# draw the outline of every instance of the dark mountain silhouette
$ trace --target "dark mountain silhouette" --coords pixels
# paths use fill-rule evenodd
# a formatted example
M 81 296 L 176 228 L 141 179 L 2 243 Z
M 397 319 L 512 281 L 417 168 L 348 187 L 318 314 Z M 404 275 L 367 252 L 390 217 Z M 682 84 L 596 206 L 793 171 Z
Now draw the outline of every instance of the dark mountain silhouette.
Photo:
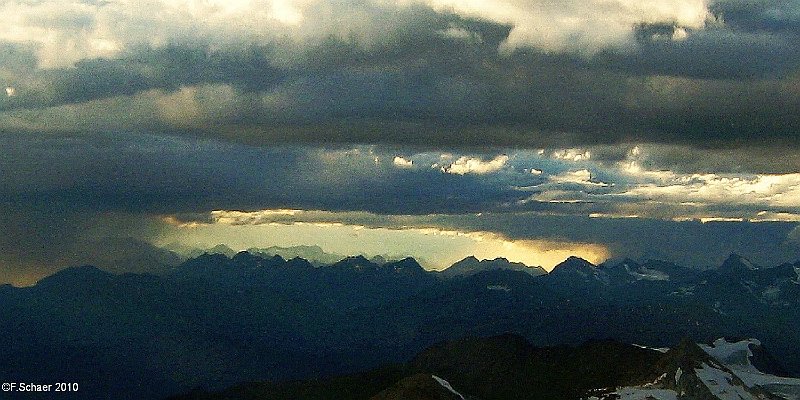
M 611 341 L 595 341 L 574 347 L 564 346 L 545 348 L 535 347 L 519 335 L 505 334 L 486 338 L 471 338 L 439 343 L 423 351 L 406 364 L 388 368 L 377 369 L 371 372 L 323 381 L 298 381 L 285 385 L 270 383 L 257 383 L 238 385 L 220 392 L 196 392 L 173 398 L 177 400 L 202 399 L 276 399 L 286 395 L 289 386 L 295 399 L 319 399 L 324 398 L 377 400 L 390 399 L 416 400 L 501 399 L 576 399 L 594 388 L 613 387 L 634 382 L 643 382 L 656 376 L 654 366 L 663 355 L 654 351 Z M 387 384 L 392 377 L 397 380 Z M 357 392 L 356 388 L 368 389 Z
M 455 263 L 446 269 L 440 272 L 441 276 L 448 278 L 460 276 L 470 276 L 481 272 L 501 269 L 525 272 L 535 276 L 542 275 L 547 273 L 542 267 L 529 267 L 522 263 L 512 262 L 504 258 L 496 258 L 492 260 L 479 260 L 473 256 L 469 256 Z
M 81 382 L 80 398 L 155 399 L 194 388 L 219 389 L 241 382 L 319 379 L 364 371 L 390 363 L 403 363 L 433 344 L 470 336 L 490 336 L 512 331 L 537 346 L 578 345 L 589 340 L 610 339 L 659 347 L 671 346 L 687 335 L 705 343 L 722 336 L 758 337 L 792 375 L 800 374 L 800 288 L 796 270 L 800 263 L 750 269 L 731 275 L 721 268 L 702 271 L 659 261 L 632 262 L 597 266 L 573 257 L 548 274 L 542 276 L 506 269 L 494 269 L 443 280 L 437 273 L 425 272 L 413 258 L 379 264 L 362 257 L 348 257 L 332 265 L 317 267 L 300 258 L 263 257 L 242 251 L 232 257 L 209 253 L 187 261 L 165 275 L 129 274 L 116 275 L 91 267 L 69 268 L 26 288 L 0 286 L 0 376 L 12 381 L 43 381 L 55 376 Z M 482 393 L 458 377 L 436 372 L 456 388 L 478 395 Z M 374 395 L 402 378 L 377 388 Z
M 321 265 L 332 264 L 346 257 L 344 256 L 325 252 L 320 246 L 298 246 L 284 247 L 272 246 L 265 248 L 251 248 L 246 251 L 264 257 L 269 257 L 278 255 L 286 259 L 296 258 L 294 257 L 302 258 L 315 265 Z
M 296 381 L 287 383 L 257 383 L 243 384 L 218 392 L 197 391 L 173 398 L 177 400 L 236 400 L 293 398 L 298 400 L 332 398 L 347 400 L 422 400 L 587 399 L 661 399 L 678 398 L 683 400 L 784 399 L 778 393 L 796 393 L 800 388 L 800 379 L 782 379 L 754 370 L 762 382 L 781 381 L 782 385 L 765 387 L 753 382 L 747 383 L 736 374 L 749 374 L 740 364 L 736 371 L 686 337 L 666 353 L 608 340 L 587 342 L 578 346 L 535 347 L 522 337 L 511 333 L 483 338 L 470 338 L 439 343 L 421 352 L 405 364 L 377 369 L 370 372 L 325 380 Z M 732 343 L 715 340 L 717 354 L 729 356 L 731 351 L 755 340 Z
M 742 273 L 759 269 L 751 261 L 737 254 L 731 254 L 721 265 L 718 270 L 730 273 Z
M 84 265 L 92 265 L 107 271 L 117 273 L 140 273 L 163 274 L 167 273 L 173 268 L 183 262 L 184 258 L 171 251 L 157 247 L 145 241 L 127 237 L 108 237 L 81 243 L 78 247 L 85 248 L 103 249 L 103 251 L 80 252 L 69 256 L 73 263 Z
M 404 378 L 392 386 L 371 397 L 370 400 L 465 400 L 464 396 L 453 388 L 447 381 L 434 375 L 423 373 L 417 373 L 417 374 Z

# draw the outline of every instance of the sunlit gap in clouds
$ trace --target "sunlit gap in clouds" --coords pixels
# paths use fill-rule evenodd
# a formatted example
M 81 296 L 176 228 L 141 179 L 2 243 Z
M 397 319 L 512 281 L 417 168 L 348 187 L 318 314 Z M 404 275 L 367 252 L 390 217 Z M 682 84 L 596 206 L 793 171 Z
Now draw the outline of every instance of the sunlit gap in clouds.
M 181 221 L 173 216 L 167 216 L 162 219 L 171 227 L 156 240 L 156 245 L 163 246 L 177 245 L 206 249 L 223 243 L 235 250 L 243 250 L 254 247 L 316 245 L 331 253 L 347 255 L 386 256 L 394 258 L 412 256 L 418 259 L 427 269 L 440 270 L 467 256 L 473 255 L 481 259 L 493 259 L 499 257 L 531 266 L 540 266 L 549 270 L 569 256 L 579 256 L 597 264 L 611 257 L 609 250 L 601 244 L 535 239 L 510 239 L 498 233 L 481 231 L 464 231 L 428 226 L 367 226 L 347 222 L 343 214 L 339 222 L 328 218 L 315 221 L 311 218 L 305 218 L 303 214 L 315 212 L 299 210 L 263 210 L 250 212 L 217 210 L 210 213 L 207 221 Z M 324 213 L 329 217 L 337 213 Z

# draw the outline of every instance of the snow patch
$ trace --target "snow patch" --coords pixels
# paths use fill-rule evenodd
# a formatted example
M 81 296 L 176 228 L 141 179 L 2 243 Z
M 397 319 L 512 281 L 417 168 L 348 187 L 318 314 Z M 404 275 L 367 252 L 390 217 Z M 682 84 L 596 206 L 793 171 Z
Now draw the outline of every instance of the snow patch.
M 756 339 L 748 339 L 736 342 L 729 342 L 722 338 L 714 341 L 711 346 L 704 344 L 699 344 L 699 347 L 716 360 L 718 360 L 733 370 L 740 371 L 744 371 L 756 373 L 761 373 L 752 365 L 750 360 L 753 355 L 749 345 L 761 346 L 761 342 Z
M 712 346 L 700 345 L 708 354 L 724 363 L 743 383 L 749 387 L 759 386 L 773 393 L 790 400 L 800 400 L 800 378 L 780 377 L 763 373 L 753 366 L 751 362 L 752 352 L 749 345 L 758 345 L 762 343 L 755 339 L 749 339 L 733 343 L 728 342 L 723 339 L 717 339 Z
M 618 389 L 609 396 L 608 399 L 629 400 L 643 400 L 647 399 L 658 400 L 678 400 L 678 395 L 675 391 L 667 389 L 642 388 L 638 387 L 624 387 Z
M 796 378 L 782 377 L 766 374 L 759 372 L 753 372 L 737 370 L 732 370 L 747 386 L 751 387 L 757 385 L 766 387 L 771 385 L 788 386 L 794 387 L 800 397 L 800 378 Z
M 508 292 L 511 292 L 511 290 L 508 286 L 504 285 L 488 285 L 485 287 L 489 290 L 498 291 Z
M 696 286 L 692 285 L 693 286 L 684 286 L 680 287 L 675 291 L 672 292 L 671 295 L 680 296 L 691 296 L 695 294 L 695 292 Z
M 665 353 L 669 351 L 670 350 L 669 348 L 659 347 L 660 348 L 651 347 L 634 343 L 633 346 L 644 349 L 656 351 L 661 353 Z
M 703 363 L 700 368 L 695 369 L 695 374 L 709 390 L 711 394 L 722 400 L 755 400 L 757 399 L 742 386 L 733 384 L 733 376 L 729 373 L 719 369 L 712 367 L 705 363 Z
M 679 368 L 676 371 L 675 378 L 675 382 L 677 385 L 683 372 L 681 368 Z
M 453 389 L 449 382 L 435 375 L 431 375 L 433 379 L 434 379 L 443 387 L 454 394 L 458 396 L 463 400 L 465 400 L 464 396 L 460 394 L 460 393 Z
M 767 288 L 762 291 L 762 297 L 766 300 L 773 300 L 777 299 L 780 295 L 781 291 L 780 287 L 776 286 L 768 286 Z
M 628 271 L 631 276 L 638 280 L 659 281 L 669 281 L 670 279 L 669 275 L 661 271 L 644 267 L 640 267 L 638 271 L 630 270 Z

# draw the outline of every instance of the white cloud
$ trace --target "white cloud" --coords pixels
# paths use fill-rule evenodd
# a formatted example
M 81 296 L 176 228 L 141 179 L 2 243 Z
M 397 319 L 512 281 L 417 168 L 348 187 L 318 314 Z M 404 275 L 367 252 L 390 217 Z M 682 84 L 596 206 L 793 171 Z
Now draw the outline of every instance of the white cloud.
M 786 212 L 759 211 L 756 215 L 756 217 L 749 219 L 752 221 L 785 221 L 800 222 L 800 214 L 794 214 Z
M 210 213 L 210 217 L 213 223 L 227 225 L 254 225 L 267 224 L 273 222 L 277 219 L 288 217 L 293 217 L 298 214 L 302 213 L 302 210 L 282 209 L 269 209 L 249 212 L 232 210 L 215 210 Z
M 575 171 L 568 171 L 561 174 L 553 175 L 548 177 L 551 182 L 560 183 L 572 183 L 587 186 L 593 186 L 604 187 L 611 186 L 607 183 L 601 182 L 592 179 L 592 174 L 587 168 Z
M 533 202 L 537 202 L 559 204 L 570 204 L 589 203 L 589 198 L 586 192 L 580 191 L 573 191 L 552 189 L 550 190 L 545 190 L 529 197 L 518 201 L 518 204 L 522 205 Z
M 404 158 L 399 156 L 395 156 L 393 160 L 393 165 L 399 168 L 411 168 L 413 165 L 413 160 Z
M 686 175 L 679 175 L 664 170 L 656 175 L 660 179 L 667 181 L 664 183 L 642 183 L 625 191 L 622 195 L 654 200 L 679 203 L 684 202 L 695 202 L 707 204 L 724 204 L 757 205 L 777 207 L 800 207 L 800 173 L 777 175 L 694 174 Z
M 322 40 L 330 36 L 355 39 L 366 46 L 382 41 L 396 29 L 412 29 L 414 22 L 405 17 L 397 18 L 398 12 L 418 3 L 410 0 L 373 0 L 364 2 L 319 0 L 161 0 L 90 2 L 75 0 L 49 0 L 37 1 L 11 0 L 0 3 L 0 12 L 4 17 L 4 23 L 0 28 L 0 42 L 35 45 L 40 65 L 45 68 L 67 67 L 82 59 L 115 56 L 140 46 L 161 46 L 169 44 L 198 43 L 223 46 L 245 42 L 263 43 L 288 38 L 296 44 Z M 649 1 L 621 0 L 569 0 L 557 2 L 537 0 L 420 0 L 424 4 L 444 12 L 453 12 L 464 17 L 477 17 L 513 26 L 505 48 L 534 47 L 553 52 L 575 51 L 592 54 L 603 48 L 633 46 L 633 27 L 641 23 L 675 23 L 688 29 L 701 29 L 710 17 L 707 0 L 671 0 Z M 456 26 L 441 32 L 445 36 L 473 40 L 481 39 Z M 682 27 L 673 35 L 680 40 L 686 30 Z
M 574 161 L 587 161 L 591 159 L 591 152 L 587 150 L 575 149 L 562 149 L 560 150 L 556 150 L 552 153 L 551 158 L 559 160 Z
M 712 17 L 707 0 L 568 0 L 555 2 L 539 0 L 428 0 L 434 7 L 444 10 L 453 10 L 460 14 L 473 16 L 514 25 L 506 44 L 508 48 L 531 46 L 554 52 L 575 51 L 590 54 L 607 47 L 628 47 L 633 45 L 633 27 L 642 23 L 674 23 L 681 27 L 696 29 L 703 28 Z
M 484 161 L 478 158 L 472 158 L 464 156 L 460 157 L 448 167 L 443 167 L 442 170 L 447 173 L 460 175 L 471 174 L 485 174 L 495 172 L 501 170 L 505 165 L 509 159 L 508 155 L 502 154 L 489 161 Z
M 686 39 L 689 35 L 688 31 L 684 28 L 680 27 L 675 29 L 672 35 L 672 40 L 675 41 L 681 41 Z

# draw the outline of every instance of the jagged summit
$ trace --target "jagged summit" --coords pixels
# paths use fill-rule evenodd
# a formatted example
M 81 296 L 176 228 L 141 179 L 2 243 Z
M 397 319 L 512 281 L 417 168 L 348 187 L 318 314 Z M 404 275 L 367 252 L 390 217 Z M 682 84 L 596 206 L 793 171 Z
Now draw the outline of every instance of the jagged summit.
M 237 252 L 229 246 L 223 244 L 219 244 L 205 251 L 205 253 L 210 254 L 221 254 L 226 256 L 230 258 L 230 257 L 234 256 Z
M 755 265 L 748 259 L 744 257 L 737 254 L 733 253 L 719 266 L 720 271 L 728 271 L 732 272 L 737 271 L 753 271 L 759 268 Z
M 231 259 L 236 262 L 240 263 L 249 262 L 258 262 L 267 259 L 267 258 L 259 256 L 255 254 L 248 251 L 240 251 L 234 255 Z M 279 256 L 275 256 L 270 259 L 283 261 L 283 258 Z
M 552 271 L 547 275 L 548 279 L 566 283 L 568 282 L 601 281 L 608 281 L 608 276 L 604 271 L 585 259 L 575 256 L 571 256 L 564 261 L 554 267 Z
M 673 372 L 679 368 L 683 370 L 688 370 L 700 367 L 702 363 L 709 363 L 713 358 L 697 345 L 695 341 L 688 337 L 684 337 L 677 346 L 671 348 L 657 364 L 657 368 L 662 371 L 669 372 Z
M 363 269 L 377 269 L 378 265 L 369 260 L 361 254 L 356 256 L 350 256 L 343 259 L 329 266 L 332 268 L 348 268 L 360 270 Z
M 117 275 L 103 270 L 94 266 L 88 265 L 82 265 L 84 266 L 70 267 L 62 270 L 42 279 L 37 283 L 36 287 L 57 286 L 61 286 L 68 287 L 76 285 L 81 286 L 95 283 L 99 281 L 108 281 Z
M 397 273 L 424 273 L 425 271 L 423 267 L 412 257 L 407 257 L 400 260 L 387 262 L 380 264 L 375 263 L 381 267 L 381 268 L 386 269 L 393 271 Z
M 545 275 L 546 271 L 540 267 L 530 267 L 522 263 L 516 262 L 512 262 L 505 258 L 500 257 L 490 260 L 487 259 L 481 260 L 472 255 L 455 263 L 446 269 L 440 272 L 441 276 L 448 278 L 470 276 L 486 271 L 503 270 L 509 270 L 525 272 L 534 276 Z
M 553 271 L 560 269 L 571 269 L 590 268 L 594 269 L 596 266 L 590 262 L 580 257 L 576 256 L 569 256 L 568 258 L 554 267 Z

